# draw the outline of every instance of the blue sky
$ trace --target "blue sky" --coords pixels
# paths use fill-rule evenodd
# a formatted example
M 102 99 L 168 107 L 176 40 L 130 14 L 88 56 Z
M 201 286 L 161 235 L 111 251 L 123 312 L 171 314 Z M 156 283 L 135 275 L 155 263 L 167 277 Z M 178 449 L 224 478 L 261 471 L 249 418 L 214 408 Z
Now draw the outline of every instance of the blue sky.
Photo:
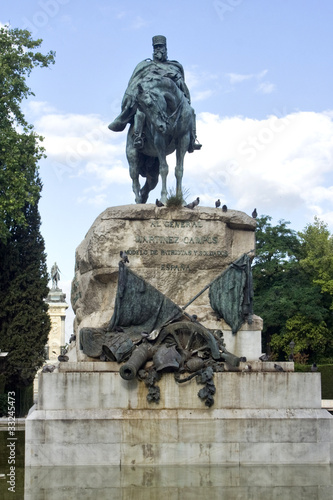
M 31 30 L 34 38 L 43 38 L 42 51 L 56 50 L 56 64 L 49 69 L 35 69 L 28 82 L 36 95 L 24 103 L 26 118 L 45 139 L 44 143 L 48 157 L 40 162 L 40 173 L 44 187 L 40 207 L 49 268 L 56 260 L 62 272 L 60 284 L 69 297 L 70 283 L 74 272 L 75 250 L 98 215 L 108 207 L 134 203 L 125 152 L 126 133 L 113 133 L 106 127 L 119 113 L 122 96 L 136 64 L 152 55 L 151 37 L 157 34 L 166 35 L 168 42 L 168 57 L 182 63 L 197 118 L 197 133 L 203 150 L 186 156 L 183 183 L 190 193 L 189 198 L 200 196 L 201 205 L 212 206 L 218 197 L 230 207 L 250 214 L 255 206 L 260 214 L 272 215 L 274 223 L 281 219 L 290 220 L 292 229 L 301 230 L 316 216 L 327 222 L 333 233 L 333 68 L 332 59 L 333 33 L 333 3 L 329 0 L 202 0 L 158 2 L 154 1 L 60 0 L 13 0 L 1 6 L 0 23 Z M 174 187 L 174 157 L 169 157 L 169 187 Z M 159 195 L 160 183 L 149 199 L 152 203 Z M 66 321 L 68 332 L 71 328 L 71 313 Z

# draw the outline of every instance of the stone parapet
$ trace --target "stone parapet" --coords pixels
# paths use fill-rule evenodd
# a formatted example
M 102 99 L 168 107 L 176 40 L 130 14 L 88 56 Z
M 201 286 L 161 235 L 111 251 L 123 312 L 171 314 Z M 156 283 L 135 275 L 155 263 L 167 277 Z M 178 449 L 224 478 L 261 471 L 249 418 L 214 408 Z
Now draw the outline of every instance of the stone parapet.
M 136 380 L 126 381 L 116 372 L 90 372 L 41 373 L 39 388 L 38 410 L 78 410 L 83 409 L 96 410 L 115 409 L 152 410 L 197 409 L 209 414 L 216 409 L 274 409 L 278 410 L 283 409 L 321 409 L 321 386 L 319 373 L 281 372 L 222 372 L 214 374 L 214 383 L 216 387 L 215 402 L 211 409 L 207 408 L 197 395 L 198 391 L 202 386 L 197 384 L 195 380 L 181 384 L 175 381 L 173 374 L 164 374 L 158 383 L 161 394 L 160 404 L 147 403 L 147 389 L 144 383 Z

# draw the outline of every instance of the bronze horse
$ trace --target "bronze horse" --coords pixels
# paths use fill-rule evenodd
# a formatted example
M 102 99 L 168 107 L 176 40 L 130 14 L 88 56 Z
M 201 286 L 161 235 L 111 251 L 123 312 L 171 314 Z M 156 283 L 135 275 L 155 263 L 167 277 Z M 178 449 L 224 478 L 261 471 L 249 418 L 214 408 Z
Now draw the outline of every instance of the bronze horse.
M 126 154 L 136 203 L 146 203 L 150 191 L 156 187 L 160 174 L 162 179 L 161 202 L 166 204 L 167 194 L 167 176 L 169 171 L 166 156 L 176 151 L 176 165 L 175 169 L 176 183 L 176 196 L 182 196 L 182 182 L 184 157 L 189 148 L 194 126 L 194 112 L 184 94 L 170 77 L 160 77 L 144 80 L 138 84 L 138 89 L 135 106 L 143 119 L 142 137 L 144 138 L 142 147 L 138 149 L 134 144 L 136 134 L 135 119 L 131 121 L 127 137 Z M 139 175 L 146 178 L 146 182 L 141 189 Z

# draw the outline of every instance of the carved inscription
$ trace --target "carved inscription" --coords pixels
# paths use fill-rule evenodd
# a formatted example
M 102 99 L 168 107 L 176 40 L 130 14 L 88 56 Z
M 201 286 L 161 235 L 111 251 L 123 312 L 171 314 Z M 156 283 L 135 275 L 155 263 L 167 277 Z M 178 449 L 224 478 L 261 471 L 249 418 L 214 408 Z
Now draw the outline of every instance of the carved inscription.
M 226 258 L 229 254 L 223 247 L 223 237 L 217 234 L 203 234 L 203 228 L 204 226 L 202 221 L 185 221 L 155 220 L 150 222 L 149 231 L 147 227 L 147 234 L 136 234 L 134 238 L 136 246 L 128 248 L 125 252 L 130 256 L 146 257 L 153 256 L 158 259 L 160 270 L 170 272 L 187 272 L 191 271 L 191 260 L 204 257 L 213 258 Z

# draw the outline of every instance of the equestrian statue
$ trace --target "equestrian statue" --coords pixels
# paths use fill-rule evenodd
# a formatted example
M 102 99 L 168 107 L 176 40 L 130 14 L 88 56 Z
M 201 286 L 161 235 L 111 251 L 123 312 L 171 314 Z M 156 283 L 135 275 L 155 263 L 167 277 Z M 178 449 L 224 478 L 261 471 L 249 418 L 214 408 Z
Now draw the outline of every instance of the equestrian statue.
M 190 94 L 185 82 L 183 67 L 178 61 L 168 61 L 167 56 L 166 37 L 159 35 L 153 37 L 153 59 L 146 59 L 137 65 L 131 77 L 124 95 L 120 115 L 109 125 L 109 129 L 116 132 L 123 131 L 129 122 L 130 126 L 127 137 L 126 154 L 136 203 L 146 203 L 150 192 L 156 187 L 160 174 L 162 179 L 161 202 L 166 204 L 168 167 L 166 156 L 176 151 L 176 195 L 182 197 L 182 188 L 183 166 L 185 153 L 200 149 L 201 145 L 196 139 L 196 119 L 194 111 L 191 105 Z M 141 189 L 139 175 L 146 178 L 146 182 Z

